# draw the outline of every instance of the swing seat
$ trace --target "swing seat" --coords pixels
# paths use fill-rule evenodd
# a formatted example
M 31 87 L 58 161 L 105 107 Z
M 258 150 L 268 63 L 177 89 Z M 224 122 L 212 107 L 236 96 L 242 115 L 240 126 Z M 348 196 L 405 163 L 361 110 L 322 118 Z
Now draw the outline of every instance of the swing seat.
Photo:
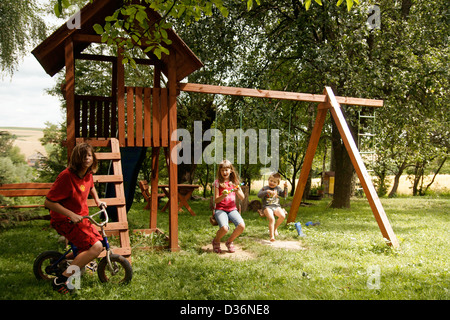
M 215 218 L 214 213 L 215 215 L 214 197 L 210 197 L 210 209 L 212 212 L 212 214 L 209 219 L 210 223 L 214 226 L 218 225 L 218 224 Z M 237 206 L 238 211 L 241 215 L 241 207 L 240 202 Z

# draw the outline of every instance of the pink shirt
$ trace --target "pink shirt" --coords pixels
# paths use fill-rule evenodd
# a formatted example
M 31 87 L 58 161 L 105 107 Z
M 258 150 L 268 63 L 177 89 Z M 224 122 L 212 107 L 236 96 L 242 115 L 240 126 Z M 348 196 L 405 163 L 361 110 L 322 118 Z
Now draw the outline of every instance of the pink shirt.
M 235 210 L 237 210 L 236 203 L 236 197 L 235 192 L 231 192 L 220 202 L 215 204 L 215 209 L 218 210 L 222 210 L 228 212 Z M 218 180 L 214 180 L 214 186 L 219 188 L 219 196 L 222 195 L 223 191 L 225 190 L 229 190 L 233 189 L 234 185 L 230 185 L 230 182 L 226 182 L 222 183 L 227 187 L 224 188 L 221 186 Z

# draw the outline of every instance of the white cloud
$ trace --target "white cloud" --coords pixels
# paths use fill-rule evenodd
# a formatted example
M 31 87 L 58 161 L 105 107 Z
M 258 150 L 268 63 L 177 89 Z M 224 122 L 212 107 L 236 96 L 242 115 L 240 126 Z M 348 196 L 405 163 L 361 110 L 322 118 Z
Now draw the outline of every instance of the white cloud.
M 47 121 L 57 124 L 61 123 L 64 118 L 60 108 L 61 103 L 58 98 L 47 94 L 45 90 L 54 87 L 56 80 L 56 76 L 53 78 L 46 74 L 44 70 L 34 56 L 30 54 L 24 60 L 11 78 L 7 77 L 0 81 L 0 127 L 31 127 L 44 128 Z

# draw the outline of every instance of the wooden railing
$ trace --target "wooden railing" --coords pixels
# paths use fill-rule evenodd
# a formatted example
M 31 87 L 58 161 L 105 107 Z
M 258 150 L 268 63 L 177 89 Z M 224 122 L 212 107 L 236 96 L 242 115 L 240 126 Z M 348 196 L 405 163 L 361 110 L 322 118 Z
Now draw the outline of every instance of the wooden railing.
M 162 88 L 125 87 L 123 99 L 118 99 L 117 108 L 115 99 L 111 97 L 105 97 L 81 95 L 75 95 L 75 136 L 86 138 L 103 138 L 118 137 L 121 146 L 141 146 L 145 147 L 158 146 L 167 147 L 169 142 L 168 119 L 168 89 Z
M 116 137 L 117 131 L 117 112 L 116 103 L 112 97 L 106 97 L 82 95 L 75 95 L 75 137 L 92 138 L 105 138 Z

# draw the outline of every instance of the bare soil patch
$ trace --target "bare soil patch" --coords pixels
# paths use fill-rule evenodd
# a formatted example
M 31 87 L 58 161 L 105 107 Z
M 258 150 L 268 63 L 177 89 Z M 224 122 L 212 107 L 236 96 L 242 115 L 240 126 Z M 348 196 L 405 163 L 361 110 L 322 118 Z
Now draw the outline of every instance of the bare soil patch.
M 234 243 L 235 248 L 235 252 L 234 253 L 230 253 L 223 242 L 222 241 L 221 246 L 222 253 L 218 254 L 219 257 L 232 259 L 237 260 L 247 260 L 256 258 L 256 255 L 251 252 L 243 250 L 238 244 Z M 207 245 L 202 247 L 202 250 L 209 253 L 215 253 L 213 252 L 213 248 L 211 242 Z

